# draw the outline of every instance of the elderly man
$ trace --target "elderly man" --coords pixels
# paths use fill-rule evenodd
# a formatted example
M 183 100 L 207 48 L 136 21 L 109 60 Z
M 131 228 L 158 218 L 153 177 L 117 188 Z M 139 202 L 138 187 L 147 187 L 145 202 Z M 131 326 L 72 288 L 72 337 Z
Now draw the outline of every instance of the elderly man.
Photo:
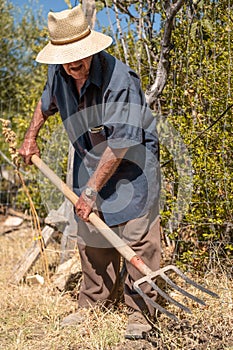
M 39 154 L 36 138 L 40 129 L 48 117 L 59 111 L 69 137 L 75 148 L 73 172 L 73 182 L 74 190 L 80 197 L 75 207 L 75 214 L 78 221 L 78 243 L 83 275 L 79 297 L 77 313 L 68 316 L 62 321 L 63 326 L 82 322 L 85 308 L 101 303 L 105 305 L 112 305 L 117 299 L 119 284 L 120 255 L 87 220 L 92 209 L 126 242 L 130 245 L 153 271 L 159 268 L 160 254 L 159 211 L 158 206 L 160 185 L 159 160 L 159 148 L 154 118 L 146 104 L 138 76 L 126 65 L 104 51 L 113 42 L 110 37 L 90 29 L 80 6 L 79 6 L 56 13 L 50 12 L 48 16 L 48 25 L 50 41 L 37 56 L 37 62 L 48 64 L 48 75 L 45 87 L 20 150 L 26 164 L 31 164 L 30 159 L 33 154 Z M 142 276 L 134 267 L 126 262 L 126 277 L 124 281 L 124 298 L 129 311 L 128 323 L 125 336 L 131 339 L 143 337 L 152 329 L 150 321 L 154 311 L 133 289 L 133 282 Z M 145 292 L 152 298 L 156 299 L 156 295 L 145 285 Z

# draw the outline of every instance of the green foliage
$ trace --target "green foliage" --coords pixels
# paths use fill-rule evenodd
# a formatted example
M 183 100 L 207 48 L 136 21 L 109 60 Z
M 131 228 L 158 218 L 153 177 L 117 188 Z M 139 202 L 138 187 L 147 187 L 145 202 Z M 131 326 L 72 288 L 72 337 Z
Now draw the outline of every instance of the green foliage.
M 167 119 L 179 132 L 182 138 L 188 147 L 192 160 L 192 166 L 194 171 L 192 200 L 190 204 L 190 209 L 181 223 L 176 235 L 179 241 L 186 240 L 186 244 L 180 245 L 180 253 L 185 262 L 188 255 L 192 256 L 194 249 L 188 250 L 188 246 L 193 248 L 192 237 L 197 241 L 230 242 L 230 236 L 225 240 L 227 223 L 232 222 L 233 203 L 232 188 L 232 166 L 233 136 L 231 131 L 232 109 L 207 132 L 202 135 L 194 142 L 195 138 L 208 127 L 233 103 L 231 66 L 233 42 L 229 19 L 233 13 L 227 1 L 215 2 L 207 1 L 202 7 L 200 2 L 196 8 L 192 18 L 184 15 L 188 13 L 188 8 L 184 8 L 177 21 L 173 34 L 174 50 L 172 54 L 172 61 L 170 77 L 163 95 L 163 113 L 167 115 Z M 172 164 L 167 164 L 166 169 L 166 178 L 169 183 L 174 183 L 174 170 Z M 166 204 L 165 218 L 169 219 L 169 213 L 173 209 L 168 200 Z M 190 223 L 194 223 L 193 228 L 187 237 L 185 233 L 190 227 Z M 224 249 L 229 252 L 232 246 L 225 243 Z M 163 158 L 167 159 L 167 150 L 163 150 Z M 196 248 L 197 253 L 203 257 L 200 249 Z M 173 200 L 177 200 L 175 194 Z
M 0 59 L 1 63 L 0 78 L 1 100 L 1 117 L 11 120 L 13 130 L 17 133 L 19 147 L 30 122 L 35 107 L 41 95 L 46 78 L 47 66 L 35 63 L 36 56 L 47 40 L 47 32 L 45 20 L 39 11 L 36 18 L 30 7 L 26 7 L 22 13 L 5 0 L 0 0 L 1 16 L 1 21 L 0 26 L 2 43 Z M 41 210 L 41 215 L 45 214 L 41 201 L 40 193 L 37 189 L 38 186 L 37 181 L 39 173 L 34 167 L 30 167 L 30 171 L 28 172 L 27 179 L 30 177 L 29 189 L 31 190 L 33 200 L 37 208 Z M 48 121 L 44 129 L 42 129 L 38 139 L 38 143 L 42 153 L 47 146 L 50 132 L 61 123 L 59 118 L 55 116 Z M 23 209 L 29 208 L 29 204 L 26 200 L 21 188 L 15 201 L 17 205 Z M 8 146 L 1 135 L 0 143 L 2 152 L 10 158 L 8 151 Z M 25 170 L 29 170 L 27 166 Z

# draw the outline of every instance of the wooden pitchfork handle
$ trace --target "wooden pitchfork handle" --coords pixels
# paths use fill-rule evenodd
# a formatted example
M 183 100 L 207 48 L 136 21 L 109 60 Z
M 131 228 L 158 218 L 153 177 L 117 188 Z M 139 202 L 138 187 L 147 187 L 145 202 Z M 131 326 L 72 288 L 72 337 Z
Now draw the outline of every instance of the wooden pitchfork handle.
M 153 272 L 152 271 L 133 250 L 108 226 L 92 211 L 89 215 L 88 219 L 111 244 L 125 259 L 129 262 L 141 273 L 146 276 Z M 76 204 L 79 198 L 42 160 L 37 155 L 33 155 L 31 158 L 32 163 L 61 191 L 68 200 L 74 205 Z

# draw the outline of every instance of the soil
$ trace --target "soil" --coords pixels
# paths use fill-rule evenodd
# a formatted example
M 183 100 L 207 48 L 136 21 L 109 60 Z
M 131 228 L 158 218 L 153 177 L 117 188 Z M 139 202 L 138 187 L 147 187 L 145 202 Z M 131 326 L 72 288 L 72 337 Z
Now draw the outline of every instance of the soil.
M 18 285 L 10 285 L 8 282 L 16 263 L 35 242 L 30 222 L 26 220 L 18 227 L 3 227 L 7 216 L 0 216 L 1 225 L 0 236 L 0 291 L 1 295 L 0 306 L 1 310 L 0 321 L 1 334 L 0 339 L 0 349 L 5 350 L 40 350 L 77 350 L 111 350 L 148 350 L 155 349 L 168 350 L 172 349 L 203 350 L 209 349 L 214 350 L 233 350 L 233 290 L 232 277 L 221 265 L 221 270 L 207 271 L 204 282 L 206 286 L 219 294 L 220 300 L 199 294 L 196 295 L 205 299 L 206 306 L 201 306 L 182 297 L 177 297 L 179 301 L 185 302 L 192 311 L 191 316 L 171 305 L 166 305 L 169 310 L 177 315 L 179 322 L 172 321 L 164 315 L 158 315 L 157 320 L 154 324 L 154 329 L 146 339 L 132 341 L 124 339 L 124 332 L 127 321 L 124 305 L 120 305 L 117 310 L 104 310 L 100 308 L 93 308 L 92 312 L 87 313 L 87 323 L 76 329 L 62 329 L 59 324 L 63 317 L 76 310 L 81 274 L 80 270 L 76 276 L 75 285 L 71 283 L 69 289 L 61 291 L 54 287 L 51 282 L 47 284 L 33 283 L 27 276 L 44 275 L 42 260 L 41 257 L 28 272 L 24 280 Z M 60 235 L 57 231 L 46 250 L 50 278 L 53 276 L 60 260 Z M 194 294 L 194 290 L 190 286 L 188 290 Z

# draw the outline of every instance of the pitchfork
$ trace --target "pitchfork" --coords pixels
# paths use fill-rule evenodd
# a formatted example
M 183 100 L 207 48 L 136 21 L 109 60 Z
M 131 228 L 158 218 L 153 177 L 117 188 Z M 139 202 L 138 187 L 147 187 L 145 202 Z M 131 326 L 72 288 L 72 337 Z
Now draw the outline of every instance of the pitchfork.
M 144 293 L 140 287 L 144 283 L 149 283 L 152 288 L 165 299 L 180 308 L 186 312 L 191 313 L 190 309 L 173 298 L 159 288 L 155 281 L 158 276 L 162 278 L 168 284 L 183 295 L 202 305 L 206 305 L 204 301 L 186 291 L 173 282 L 165 273 L 171 271 L 172 271 L 179 275 L 184 281 L 205 293 L 209 294 L 210 296 L 218 298 L 218 295 L 192 280 L 185 275 L 174 265 L 169 265 L 154 272 L 142 260 L 123 240 L 94 213 L 92 212 L 89 216 L 89 220 L 120 254 L 138 270 L 138 271 L 145 276 L 134 282 L 134 289 L 138 292 L 141 297 L 155 308 L 169 317 L 177 321 L 178 321 L 177 317 L 166 309 L 154 301 Z M 37 155 L 33 155 L 31 159 L 33 164 L 37 166 L 40 171 L 48 178 L 49 178 L 54 185 L 75 205 L 78 200 L 78 196 L 54 173 Z

